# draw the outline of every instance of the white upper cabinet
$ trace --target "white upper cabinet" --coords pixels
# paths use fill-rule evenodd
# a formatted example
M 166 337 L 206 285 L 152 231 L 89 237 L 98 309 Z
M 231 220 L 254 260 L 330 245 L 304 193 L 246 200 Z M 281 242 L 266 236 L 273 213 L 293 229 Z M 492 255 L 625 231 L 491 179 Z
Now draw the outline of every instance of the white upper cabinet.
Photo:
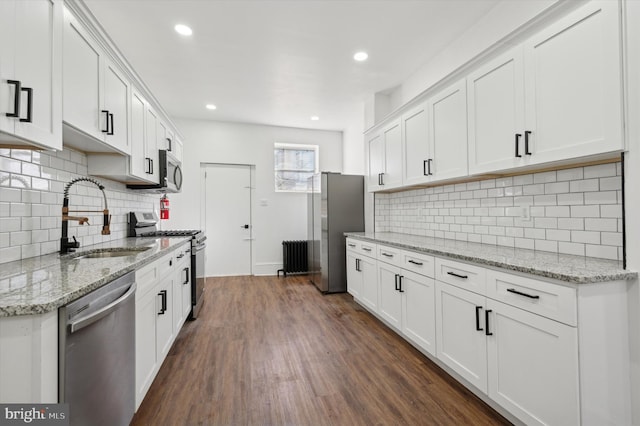
M 374 191 L 382 187 L 381 183 L 382 175 L 384 171 L 384 149 L 383 138 L 381 134 L 375 134 L 370 136 L 367 142 L 368 168 L 368 187 L 369 191 Z
M 384 146 L 384 164 L 385 166 L 381 181 L 383 188 L 390 188 L 397 187 L 402 185 L 402 135 L 400 121 L 399 119 L 385 128 L 382 133 Z
M 524 132 L 531 132 L 528 136 L 532 162 L 538 163 L 603 153 L 623 149 L 622 126 L 621 68 L 618 1 L 600 1 L 587 4 L 529 39 L 524 45 L 524 61 L 526 113 Z
M 0 44 L 0 132 L 0 145 L 11 146 L 28 144 L 49 149 L 62 149 L 62 104 L 61 99 L 62 77 L 62 66 L 59 60 L 62 50 L 61 34 L 62 28 L 62 1 L 44 0 L 23 1 L 3 0 L 0 4 L 0 36 L 3 40 Z
M 404 145 L 403 156 L 403 183 L 409 185 L 422 183 L 428 181 L 430 177 L 427 168 L 432 166 L 431 154 L 432 150 L 430 145 L 427 104 L 423 103 L 407 113 L 403 114 L 401 119 Z
M 468 171 L 467 164 L 467 102 L 465 81 L 462 80 L 432 97 L 427 101 L 430 124 L 430 156 L 427 165 L 427 173 L 432 181 L 454 178 L 467 175 Z
M 104 148 L 96 147 L 75 132 L 65 133 L 65 142 L 88 151 L 115 151 L 125 154 L 131 153 L 129 126 L 129 101 L 130 83 L 112 63 L 86 28 L 74 17 L 70 11 L 65 9 L 64 30 L 64 54 L 63 58 L 64 74 L 63 107 L 63 120 L 74 129 L 105 144 Z
M 481 67 L 467 77 L 468 113 L 468 141 L 469 173 L 474 174 L 510 168 L 519 165 L 524 157 L 522 148 L 517 153 L 515 148 L 521 144 L 520 138 L 524 128 L 524 90 L 522 49 L 518 47 Z
M 132 145 L 130 163 L 130 171 L 133 176 L 145 179 L 148 175 L 148 163 L 146 159 L 147 155 L 145 136 L 146 132 L 145 122 L 146 110 L 146 103 L 143 97 L 135 91 L 132 91 L 131 100 L 131 137 Z
M 618 151 L 624 148 L 622 131 L 621 68 L 618 1 L 595 1 L 587 4 L 547 27 L 513 50 L 483 66 L 468 76 L 469 170 L 471 174 L 499 171 L 517 167 L 547 163 Z

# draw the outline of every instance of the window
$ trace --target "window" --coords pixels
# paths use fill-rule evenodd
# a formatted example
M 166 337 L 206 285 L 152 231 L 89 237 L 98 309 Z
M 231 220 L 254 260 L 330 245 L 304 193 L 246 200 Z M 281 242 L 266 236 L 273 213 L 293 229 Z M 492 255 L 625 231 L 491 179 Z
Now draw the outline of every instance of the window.
M 275 188 L 276 192 L 310 192 L 311 189 L 309 185 L 308 178 L 318 171 L 318 146 L 314 145 L 309 145 L 287 144 L 276 143 L 274 146 L 274 158 Z

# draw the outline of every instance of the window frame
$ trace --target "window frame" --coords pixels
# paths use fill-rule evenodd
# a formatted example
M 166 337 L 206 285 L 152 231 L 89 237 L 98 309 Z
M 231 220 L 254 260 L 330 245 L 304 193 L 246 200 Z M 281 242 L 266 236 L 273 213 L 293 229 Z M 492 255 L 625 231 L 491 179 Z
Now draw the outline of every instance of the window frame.
M 274 162 L 273 166 L 274 174 L 274 189 L 277 194 L 278 192 L 285 193 L 311 193 L 312 191 L 308 189 L 304 190 L 286 189 L 278 188 L 277 176 L 278 172 L 292 172 L 309 173 L 309 171 L 300 169 L 278 169 L 275 160 L 275 150 L 282 149 L 296 151 L 314 151 L 314 169 L 312 174 L 316 174 L 319 173 L 319 145 L 275 142 L 273 147 L 274 157 Z

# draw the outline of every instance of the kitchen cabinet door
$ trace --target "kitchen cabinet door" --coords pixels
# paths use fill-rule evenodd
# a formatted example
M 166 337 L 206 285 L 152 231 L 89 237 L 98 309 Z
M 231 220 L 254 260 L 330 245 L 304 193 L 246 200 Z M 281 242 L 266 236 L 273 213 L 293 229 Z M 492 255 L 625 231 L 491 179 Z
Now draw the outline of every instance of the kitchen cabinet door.
M 0 78 L 1 82 L 0 95 L 0 130 L 18 137 L 12 145 L 22 145 L 20 138 L 42 147 L 52 149 L 62 149 L 62 102 L 61 98 L 62 80 L 62 65 L 59 59 L 62 54 L 62 44 L 61 39 L 63 19 L 63 8 L 62 1 L 43 0 L 25 1 L 10 1 L 3 1 L 0 7 L 0 35 L 2 39 L 0 50 Z M 16 85 L 8 83 L 8 80 L 19 81 L 23 89 L 16 94 Z M 19 110 L 15 111 L 16 95 L 20 102 Z M 0 141 L 12 142 L 11 138 L 0 137 Z M 16 117 L 8 117 L 7 114 L 17 113 Z
M 140 297 L 136 293 L 136 320 L 135 324 L 136 332 L 136 409 L 141 403 L 155 376 L 157 364 L 156 348 L 157 348 L 156 334 L 157 298 L 155 291 L 151 291 Z
M 148 168 L 147 173 L 149 180 L 155 183 L 159 183 L 159 165 L 158 142 L 158 117 L 156 112 L 147 103 L 146 107 L 145 126 L 146 130 L 145 135 L 145 162 Z
M 104 81 L 104 102 L 103 109 L 109 111 L 109 126 L 110 130 L 106 135 L 105 141 L 119 151 L 125 154 L 131 154 L 130 134 L 131 130 L 130 121 L 130 83 L 119 70 L 109 60 L 105 58 L 103 71 Z
M 156 351 L 158 359 L 164 359 L 170 348 L 174 340 L 173 313 L 173 285 L 174 277 L 170 275 L 164 278 L 156 288 L 157 313 L 156 320 Z
M 428 161 L 432 164 L 427 164 L 427 171 L 430 175 L 430 181 L 455 178 L 468 175 L 467 142 L 467 107 L 466 84 L 464 79 L 432 97 L 428 101 L 428 112 L 430 123 L 429 127 L 430 133 L 430 156 Z
M 402 310 L 402 294 L 400 290 L 400 281 L 402 273 L 402 269 L 392 265 L 382 262 L 378 262 L 378 276 L 379 298 L 379 305 L 378 312 L 390 325 L 398 330 L 401 330 Z
M 485 334 L 484 313 L 485 297 L 436 280 L 436 351 L 438 359 L 483 392 L 487 393 L 487 342 Z
M 418 184 L 430 181 L 429 169 L 433 166 L 428 161 L 433 162 L 431 155 L 432 150 L 430 145 L 427 104 L 424 103 L 402 116 L 401 120 L 402 124 L 403 142 L 404 146 L 403 155 L 403 183 L 406 185 Z
M 187 254 L 188 261 L 184 263 L 180 271 L 182 292 L 182 307 L 183 315 L 185 319 L 188 317 L 191 312 L 192 306 L 192 292 L 191 269 L 190 256 L 191 255 Z
M 382 187 L 382 175 L 384 172 L 384 149 L 383 138 L 381 134 L 375 134 L 370 136 L 367 142 L 368 168 L 368 189 L 370 192 L 378 190 Z
M 86 29 L 76 19 L 69 10 L 65 9 L 64 16 L 64 46 L 63 65 L 64 69 L 63 112 L 64 121 L 78 130 L 98 140 L 104 140 L 104 135 L 102 131 L 106 129 L 108 118 L 101 110 L 102 101 L 101 97 L 102 93 L 100 85 L 103 80 L 101 62 L 102 51 Z
M 354 298 L 359 299 L 361 295 L 363 282 L 363 275 L 360 269 L 359 265 L 360 261 L 357 255 L 353 252 L 347 251 L 346 255 L 347 267 L 347 290 Z
M 592 1 L 527 40 L 524 45 L 524 58 L 526 113 L 525 131 L 532 132 L 528 135 L 532 163 L 540 163 L 568 159 L 620 150 L 624 148 L 622 132 L 621 50 L 618 2 L 610 1 Z
M 143 179 L 148 179 L 149 163 L 147 159 L 146 138 L 145 139 L 146 131 L 145 125 L 146 115 L 146 102 L 140 94 L 133 90 L 131 94 L 131 144 L 130 173 L 134 176 Z
M 184 314 L 182 297 L 183 297 L 182 285 L 184 273 L 181 274 L 182 268 L 182 264 L 179 264 L 174 272 L 172 298 L 172 308 L 173 330 L 175 337 L 177 335 L 184 322 Z
M 487 336 L 488 348 L 488 393 L 491 398 L 528 425 L 580 425 L 579 403 L 578 354 L 577 329 L 487 298 L 487 307 L 489 313 L 487 328 L 492 335 Z
M 407 337 L 421 348 L 434 355 L 436 354 L 435 321 L 435 281 L 430 278 L 403 270 L 402 275 L 401 289 L 402 293 L 402 331 Z
M 362 276 L 362 284 L 361 299 L 363 303 L 369 307 L 372 311 L 377 312 L 378 310 L 378 273 L 376 260 L 368 257 L 361 257 L 359 264 Z
M 402 128 L 399 119 L 384 128 L 382 133 L 383 137 L 384 155 L 384 168 L 381 182 L 383 189 L 387 189 L 402 186 Z
M 527 157 L 522 146 L 522 137 L 524 126 L 524 81 L 522 48 L 518 46 L 476 70 L 467 77 L 468 117 L 468 151 L 469 173 L 474 174 L 507 169 L 526 164 Z
M 183 160 L 183 151 L 184 149 L 183 142 L 177 137 L 176 136 L 173 142 L 173 148 L 172 152 L 181 164 Z

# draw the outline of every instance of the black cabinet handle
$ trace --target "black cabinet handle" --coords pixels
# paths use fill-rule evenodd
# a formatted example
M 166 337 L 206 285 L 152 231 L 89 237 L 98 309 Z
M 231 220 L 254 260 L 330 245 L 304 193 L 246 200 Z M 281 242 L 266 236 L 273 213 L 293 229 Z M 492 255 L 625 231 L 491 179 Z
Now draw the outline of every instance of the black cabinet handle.
M 482 310 L 482 306 L 476 306 L 475 308 L 475 312 L 476 330 L 479 331 L 483 331 L 483 329 L 480 325 L 480 311 Z
M 395 290 L 398 291 L 399 289 L 398 285 L 398 281 L 399 275 L 397 274 L 395 274 Z
M 184 253 L 182 253 L 176 257 L 178 258 L 176 259 L 180 259 L 184 257 Z
M 423 174 L 424 176 L 428 176 L 429 175 L 427 171 L 427 166 L 428 160 L 423 160 Z
M 161 298 L 161 309 L 158 315 L 164 315 L 167 310 L 167 290 L 161 290 L 158 294 Z
M 453 272 L 448 271 L 447 274 L 453 276 L 464 279 L 466 279 L 469 277 L 465 275 L 460 275 Z
M 422 262 L 418 262 L 410 259 L 409 261 L 408 259 L 408 262 L 413 264 L 415 265 L 422 266 L 423 264 Z
M 109 131 L 109 111 L 107 110 L 100 110 L 102 111 L 100 112 L 105 114 L 105 121 L 106 129 L 101 129 L 101 132 L 104 133 L 108 133 Z
M 166 139 L 168 143 L 168 151 L 172 151 L 172 139 L 170 138 L 166 138 Z
M 360 272 L 360 259 L 356 258 L 355 261 L 355 270 L 359 272 Z
M 378 176 L 378 185 L 383 186 L 384 184 L 384 173 L 379 173 Z
M 354 248 L 357 246 L 354 244 L 349 243 L 348 246 Z
M 8 85 L 14 85 L 14 112 L 4 114 L 8 117 L 19 117 L 20 110 L 21 90 L 21 82 L 17 80 L 7 80 Z
M 26 92 L 27 94 L 27 117 L 25 118 L 20 118 L 19 121 L 22 122 L 27 122 L 31 123 L 32 121 L 33 99 L 33 89 L 31 88 L 26 88 L 24 87 L 19 90 Z
M 538 295 L 533 295 L 521 292 L 512 288 L 508 289 L 507 288 L 507 292 L 513 293 L 518 295 L 533 299 L 538 299 L 541 297 Z
M 525 154 L 527 155 L 531 155 L 531 153 L 529 150 L 529 135 L 533 132 L 529 131 L 525 131 L 524 133 L 525 137 Z
M 185 282 L 184 280 L 183 285 L 185 285 L 189 283 L 189 269 L 190 268 L 186 267 L 182 270 L 185 272 Z
M 385 253 L 386 252 L 381 252 L 382 255 L 386 257 L 392 258 L 393 256 L 393 254 Z
M 493 333 L 489 331 L 489 314 L 493 311 L 491 310 L 486 310 L 485 313 L 485 328 L 486 326 L 485 334 L 486 336 L 490 336 L 494 334 Z
M 373 251 L 369 248 L 363 247 L 362 250 L 369 252 Z
M 108 114 L 109 122 L 107 126 L 108 130 L 107 135 L 114 135 L 114 116 L 113 112 Z M 110 127 L 109 125 L 110 123 Z
M 400 275 L 399 276 L 399 289 L 398 289 L 400 293 L 404 293 L 404 289 L 403 291 L 402 286 L 404 276 Z
M 431 163 L 433 160 L 434 159 L 429 159 L 427 160 L 428 176 L 432 176 L 431 167 Z
M 515 157 L 521 158 L 523 156 L 519 154 L 519 140 L 522 135 L 518 133 L 516 134 L 515 135 Z
M 150 162 L 150 170 L 149 174 L 154 174 L 154 168 L 153 159 L 150 158 L 149 160 Z

